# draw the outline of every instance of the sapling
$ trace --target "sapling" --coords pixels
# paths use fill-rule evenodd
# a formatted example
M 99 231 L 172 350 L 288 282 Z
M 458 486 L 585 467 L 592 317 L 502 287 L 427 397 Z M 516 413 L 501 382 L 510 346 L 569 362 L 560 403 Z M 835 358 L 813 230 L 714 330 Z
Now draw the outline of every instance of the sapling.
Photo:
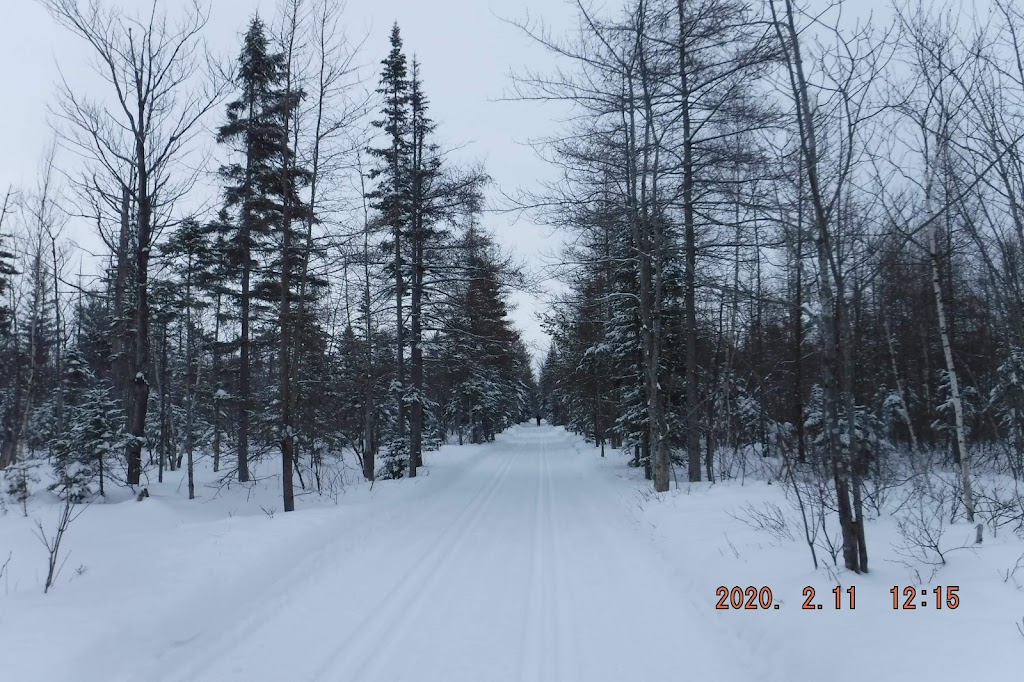
M 48 570 L 44 590 L 45 595 L 53 585 L 67 556 L 61 562 L 60 549 L 64 536 L 70 524 L 84 512 L 87 504 L 78 509 L 70 490 L 65 489 L 62 506 L 58 518 L 56 527 L 52 535 L 48 535 L 41 521 L 37 520 L 35 534 L 46 547 L 48 554 Z

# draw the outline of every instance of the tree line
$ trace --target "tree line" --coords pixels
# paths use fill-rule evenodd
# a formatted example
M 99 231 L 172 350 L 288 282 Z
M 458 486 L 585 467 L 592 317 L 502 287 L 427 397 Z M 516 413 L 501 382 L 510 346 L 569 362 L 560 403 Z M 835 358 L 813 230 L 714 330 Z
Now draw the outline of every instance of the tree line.
M 38 187 L 8 190 L 0 214 L 0 466 L 10 495 L 21 500 L 42 484 L 75 503 L 107 494 L 112 486 L 142 487 L 184 467 L 190 499 L 196 496 L 194 471 L 201 461 L 227 481 L 251 482 L 260 462 L 278 460 L 284 510 L 294 510 L 296 485 L 307 492 L 330 489 L 347 456 L 354 456 L 365 479 L 415 477 L 426 453 L 447 441 L 482 443 L 535 413 L 535 381 L 526 345 L 508 318 L 510 292 L 523 285 L 523 271 L 482 225 L 488 177 L 481 167 L 456 163 L 436 141 L 421 66 L 408 60 L 397 23 L 374 90 L 367 91 L 358 67 L 359 50 L 344 35 L 342 4 L 331 0 L 282 0 L 274 20 L 249 19 L 236 58 L 226 65 L 211 57 L 204 43 L 208 8 L 199 0 L 170 15 L 157 3 L 138 16 L 101 1 L 40 0 L 56 22 L 87 46 L 104 88 L 84 88 L 62 79 L 51 111 L 57 140 L 43 162 Z M 68 236 L 88 225 L 103 249 L 88 255 Z
M 569 236 L 558 273 L 563 285 L 545 321 L 553 340 L 539 379 L 543 409 L 553 422 L 569 426 L 603 448 L 623 448 L 659 491 L 669 490 L 677 469 L 691 482 L 741 476 L 751 456 L 772 461 L 774 474 L 796 494 L 813 552 L 829 529 L 811 511 L 838 518 L 839 534 L 827 549 L 853 572 L 869 570 L 864 518 L 877 513 L 878 501 L 899 482 L 913 481 L 916 505 L 949 519 L 1022 524 L 1018 484 L 1024 474 L 1021 255 L 1024 251 L 1022 140 L 1024 136 L 1023 12 L 1013 0 L 994 0 L 987 16 L 975 17 L 945 5 L 897 1 L 879 24 L 857 20 L 841 2 L 801 4 L 796 0 L 630 0 L 611 8 L 579 4 L 579 31 L 560 39 L 540 23 L 519 26 L 550 52 L 559 69 L 518 74 L 515 97 L 566 102 L 572 112 L 567 125 L 540 144 L 559 169 L 558 180 L 519 202 Z

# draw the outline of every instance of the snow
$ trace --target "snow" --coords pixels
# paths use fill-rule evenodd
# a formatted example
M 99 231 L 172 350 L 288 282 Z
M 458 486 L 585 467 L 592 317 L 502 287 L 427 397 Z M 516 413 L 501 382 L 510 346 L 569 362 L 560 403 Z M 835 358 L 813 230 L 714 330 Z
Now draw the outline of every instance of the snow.
M 794 540 L 779 540 L 762 531 L 756 531 L 743 521 L 743 507 L 774 503 L 789 511 L 779 485 L 749 482 L 687 486 L 658 502 L 646 504 L 641 517 L 652 526 L 653 545 L 676 570 L 678 582 L 710 604 L 717 586 L 768 586 L 781 604 L 779 611 L 716 611 L 724 626 L 740 635 L 746 648 L 755 654 L 766 680 L 819 680 L 826 670 L 828 682 L 862 682 L 866 680 L 913 680 L 944 681 L 1020 679 L 1019 665 L 1024 658 L 1024 636 L 1015 628 L 1024 618 L 1024 567 L 1005 583 L 999 571 L 1011 570 L 1024 552 L 1024 543 L 1010 533 L 995 539 L 988 535 L 981 547 L 973 547 L 974 529 L 965 523 L 946 530 L 950 546 L 968 545 L 971 549 L 947 554 L 946 567 L 909 566 L 894 548 L 900 543 L 895 520 L 886 519 L 868 523 L 866 530 L 871 572 L 861 576 L 830 566 L 814 571 L 795 511 L 789 520 Z M 930 591 L 926 609 L 916 597 L 914 610 L 894 610 L 891 589 L 898 585 L 901 593 L 906 586 Z M 936 586 L 959 586 L 960 606 L 955 610 L 934 608 Z M 802 610 L 803 589 L 813 586 L 819 610 Z M 843 607 L 836 611 L 832 591 L 838 583 L 844 590 Z M 855 586 L 856 609 L 847 609 L 845 589 Z
M 867 527 L 872 572 L 864 577 L 813 566 L 793 518 L 793 540 L 756 530 L 743 520 L 743 506 L 773 503 L 790 514 L 781 486 L 748 479 L 721 484 L 684 484 L 659 497 L 614 453 L 602 460 L 594 448 L 560 429 L 523 425 L 482 446 L 448 446 L 427 455 L 427 466 L 416 479 L 363 484 L 350 479 L 337 500 L 300 495 L 296 514 L 280 514 L 271 462 L 257 469 L 257 485 L 217 488 L 213 473 L 200 471 L 197 501 L 185 500 L 182 472 L 169 472 L 165 483 L 148 485 L 152 498 L 90 505 L 66 533 L 68 560 L 50 595 L 41 594 L 47 554 L 32 532 L 36 518 L 50 529 L 60 508 L 53 500 L 33 499 L 26 519 L 12 503 L 0 521 L 0 565 L 12 556 L 0 588 L 0 668 L 10 680 L 183 681 L 582 681 L 711 680 L 732 681 L 1017 679 L 1024 641 L 1014 626 L 1024 615 L 1024 593 L 999 575 L 1024 553 L 1024 543 L 1009 533 L 957 554 L 924 586 L 960 585 L 959 609 L 893 611 L 890 588 L 915 584 L 912 572 L 894 555 L 895 521 L 881 520 Z M 770 586 L 779 610 L 715 610 L 719 586 Z M 856 587 L 856 610 L 833 608 L 835 580 Z M 803 611 L 802 588 L 814 586 L 822 610 Z M 949 528 L 949 535 L 973 533 L 967 525 Z

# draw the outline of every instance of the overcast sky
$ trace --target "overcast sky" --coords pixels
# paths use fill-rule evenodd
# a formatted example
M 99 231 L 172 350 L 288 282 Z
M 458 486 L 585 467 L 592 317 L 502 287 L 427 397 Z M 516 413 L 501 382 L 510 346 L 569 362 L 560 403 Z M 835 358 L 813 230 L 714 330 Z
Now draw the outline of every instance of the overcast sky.
M 360 59 L 376 79 L 378 61 L 388 52 L 387 33 L 396 19 L 402 28 L 407 53 L 418 56 L 439 136 L 445 146 L 459 146 L 458 155 L 467 160 L 482 160 L 501 191 L 529 188 L 552 172 L 524 142 L 551 132 L 560 113 L 557 107 L 532 103 L 498 101 L 509 87 L 509 71 L 527 66 L 542 66 L 547 55 L 502 18 L 540 17 L 560 31 L 574 24 L 570 6 L 560 0 L 348 0 L 345 25 L 350 38 L 368 37 Z M 87 83 L 90 77 L 86 69 L 89 52 L 81 41 L 56 25 L 36 0 L 0 0 L 0 93 L 0 192 L 10 185 L 32 187 L 41 157 L 53 136 L 47 121 L 47 106 L 53 102 L 59 67 L 72 83 Z M 233 56 L 238 52 L 240 37 L 252 13 L 258 11 L 269 20 L 275 16 L 276 0 L 208 0 L 212 12 L 205 36 L 213 52 Z M 557 237 L 525 218 L 513 222 L 509 216 L 490 214 L 486 220 L 502 243 L 536 268 L 557 251 Z M 532 296 L 517 295 L 514 319 L 537 354 L 548 347 L 535 317 L 543 304 Z M 69 225 L 70 236 L 86 244 L 92 239 L 87 225 Z M 129 9 L 149 6 L 151 0 L 105 0 Z M 181 0 L 159 0 L 171 13 Z

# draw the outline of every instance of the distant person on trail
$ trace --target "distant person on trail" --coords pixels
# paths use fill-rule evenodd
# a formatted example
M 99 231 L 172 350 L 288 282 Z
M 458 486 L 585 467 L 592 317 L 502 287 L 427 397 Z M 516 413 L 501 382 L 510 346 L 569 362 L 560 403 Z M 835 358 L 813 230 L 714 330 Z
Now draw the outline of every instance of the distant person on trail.
M 536 417 L 537 426 L 540 426 L 541 424 L 541 416 L 538 414 Z

